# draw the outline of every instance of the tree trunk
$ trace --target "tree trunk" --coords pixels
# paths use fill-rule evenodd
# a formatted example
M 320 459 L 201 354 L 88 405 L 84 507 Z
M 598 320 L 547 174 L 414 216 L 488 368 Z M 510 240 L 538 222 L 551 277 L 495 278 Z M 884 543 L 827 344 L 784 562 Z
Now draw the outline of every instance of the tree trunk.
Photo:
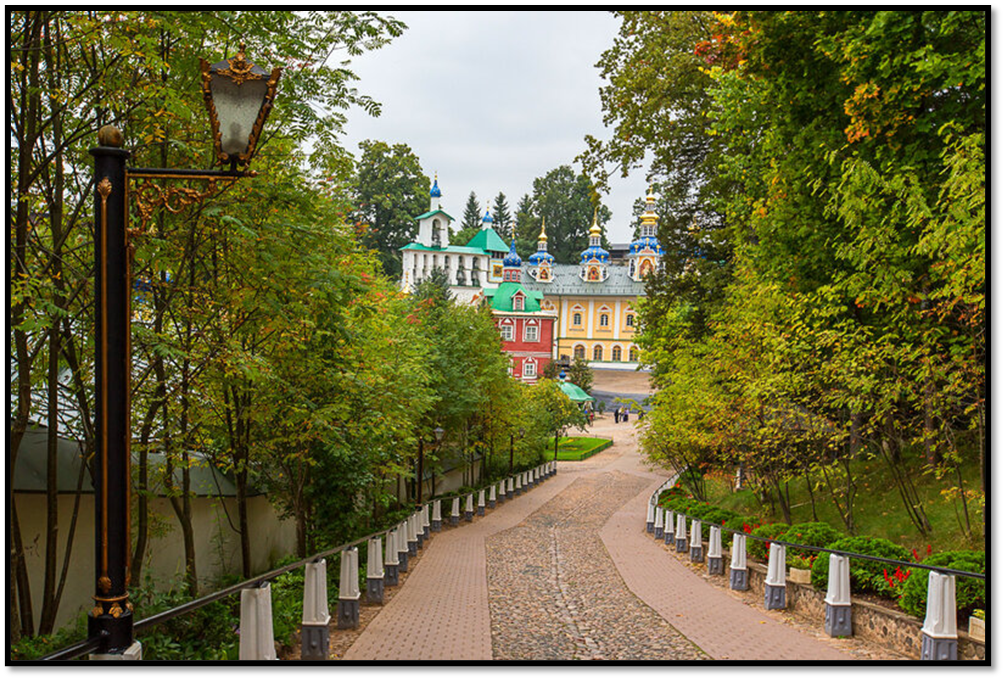
M 240 541 L 242 561 L 242 572 L 245 579 L 250 578 L 252 575 L 248 517 L 247 510 L 247 474 L 243 470 L 235 474 L 237 494 Z
M 58 464 L 58 436 L 59 418 L 58 392 L 59 378 L 58 374 L 59 332 L 51 332 L 50 336 L 48 382 L 46 466 L 46 524 L 44 560 L 44 582 L 42 596 L 42 606 L 39 627 L 39 634 L 47 634 L 51 633 L 55 618 L 55 599 L 59 521 L 57 468 Z
M 16 503 L 12 502 L 12 523 L 19 529 L 13 532 L 12 541 L 13 545 L 12 556 L 16 573 L 17 585 L 17 600 L 16 604 L 20 618 L 21 626 L 19 631 L 22 636 L 35 636 L 33 617 L 33 611 L 31 599 L 30 586 L 24 555 L 24 548 L 20 531 Z

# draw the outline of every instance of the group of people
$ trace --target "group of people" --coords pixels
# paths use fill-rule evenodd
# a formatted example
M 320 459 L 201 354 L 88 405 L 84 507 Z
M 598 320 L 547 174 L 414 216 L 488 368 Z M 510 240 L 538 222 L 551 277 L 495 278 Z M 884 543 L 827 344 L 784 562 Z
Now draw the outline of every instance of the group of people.
M 629 409 L 625 407 L 618 407 L 614 412 L 615 423 L 625 422 L 629 421 Z

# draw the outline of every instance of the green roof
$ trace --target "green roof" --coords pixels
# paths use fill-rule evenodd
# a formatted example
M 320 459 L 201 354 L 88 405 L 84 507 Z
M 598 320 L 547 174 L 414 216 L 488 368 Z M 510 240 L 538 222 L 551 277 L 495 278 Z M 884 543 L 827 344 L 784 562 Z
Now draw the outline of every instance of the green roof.
M 412 242 L 400 248 L 400 250 L 415 250 L 427 252 L 454 254 L 479 255 L 488 255 L 483 250 L 466 246 L 458 246 L 452 245 L 436 247 L 434 246 L 426 246 L 416 242 Z
M 431 217 L 437 214 L 441 214 L 451 221 L 455 221 L 454 218 L 444 211 L 440 209 L 427 212 L 414 218 L 415 221 L 421 220 L 426 218 Z
M 492 227 L 480 231 L 467 243 L 467 247 L 475 247 L 487 251 L 504 252 L 508 252 L 509 246 L 498 235 Z
M 580 402 L 596 400 L 575 384 L 568 382 L 560 382 L 559 385 L 562 391 L 573 401 Z
M 484 289 L 484 295 L 489 300 L 491 308 L 495 311 L 514 312 L 512 298 L 520 290 L 526 296 L 523 312 L 540 312 L 540 303 L 543 298 L 543 293 L 535 291 L 527 291 L 520 283 L 510 282 L 503 282 L 495 289 Z

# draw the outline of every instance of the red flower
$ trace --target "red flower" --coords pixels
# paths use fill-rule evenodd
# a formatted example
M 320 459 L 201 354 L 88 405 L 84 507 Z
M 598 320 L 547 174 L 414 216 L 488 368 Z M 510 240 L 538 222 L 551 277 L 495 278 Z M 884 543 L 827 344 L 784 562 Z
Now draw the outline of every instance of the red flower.
M 932 548 L 930 544 L 928 544 L 927 547 L 927 553 L 929 556 L 932 552 Z

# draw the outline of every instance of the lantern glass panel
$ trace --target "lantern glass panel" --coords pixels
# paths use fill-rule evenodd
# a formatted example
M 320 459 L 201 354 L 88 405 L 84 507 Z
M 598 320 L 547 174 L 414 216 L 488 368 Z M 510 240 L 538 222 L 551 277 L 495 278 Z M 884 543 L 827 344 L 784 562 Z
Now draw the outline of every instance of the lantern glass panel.
M 266 80 L 247 80 L 240 84 L 235 83 L 231 78 L 214 73 L 210 85 L 214 104 L 219 122 L 222 151 L 229 156 L 234 157 L 247 152 L 252 131 L 268 92 L 268 84 Z

